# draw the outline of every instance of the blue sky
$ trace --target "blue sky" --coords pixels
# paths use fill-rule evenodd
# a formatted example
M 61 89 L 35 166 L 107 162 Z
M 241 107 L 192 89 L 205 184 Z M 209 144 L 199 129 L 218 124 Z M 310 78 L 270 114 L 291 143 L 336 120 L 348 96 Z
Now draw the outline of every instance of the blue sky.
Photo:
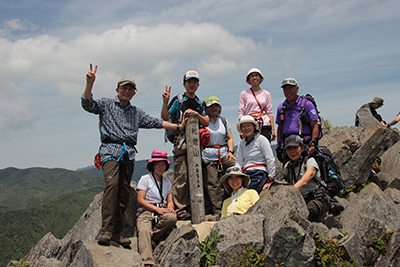
M 335 126 L 354 125 L 354 111 L 377 96 L 385 98 L 385 105 L 378 111 L 386 121 L 391 121 L 399 111 L 400 45 L 400 1 L 301 1 L 237 0 L 215 1 L 49 1 L 38 0 L 8 1 L 0 0 L 0 129 L 1 145 L 0 168 L 60 167 L 74 170 L 91 164 L 99 146 L 98 117 L 82 110 L 80 103 L 90 62 L 98 65 L 97 79 L 93 90 L 94 98 L 113 97 L 117 81 L 124 76 L 129 76 L 136 80 L 139 91 L 131 102 L 154 116 L 159 116 L 162 102 L 161 95 L 167 84 L 172 86 L 172 95 L 183 92 L 182 77 L 187 70 L 196 69 L 201 77 L 198 95 L 203 99 L 212 95 L 218 96 L 223 106 L 223 114 L 232 126 L 236 125 L 239 93 L 248 88 L 244 78 L 251 67 L 259 67 L 265 78 L 262 88 L 271 92 L 275 111 L 284 98 L 280 85 L 283 78 L 294 77 L 299 81 L 300 93 L 311 93 L 316 99 L 323 118 L 330 120 Z M 153 149 L 164 149 L 171 155 L 172 146 L 163 142 L 164 130 L 140 130 L 137 159 L 147 159 Z M 233 128 L 235 143 L 239 140 L 237 131 Z

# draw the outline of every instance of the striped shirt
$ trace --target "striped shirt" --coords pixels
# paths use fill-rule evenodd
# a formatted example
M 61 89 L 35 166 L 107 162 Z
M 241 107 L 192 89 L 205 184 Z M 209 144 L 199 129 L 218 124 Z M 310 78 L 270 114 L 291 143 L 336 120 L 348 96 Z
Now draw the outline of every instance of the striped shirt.
M 162 128 L 162 119 L 150 116 L 141 109 L 131 105 L 129 101 L 128 106 L 123 106 L 116 95 L 115 99 L 103 98 L 96 100 L 92 99 L 94 98 L 86 99 L 82 95 L 81 102 L 82 108 L 88 112 L 99 115 L 99 126 L 100 136 L 102 143 L 100 148 L 101 162 L 111 158 L 118 159 L 124 151 L 122 146 L 125 142 L 129 160 L 134 162 L 136 152 L 134 147 L 137 143 L 137 139 L 139 128 Z

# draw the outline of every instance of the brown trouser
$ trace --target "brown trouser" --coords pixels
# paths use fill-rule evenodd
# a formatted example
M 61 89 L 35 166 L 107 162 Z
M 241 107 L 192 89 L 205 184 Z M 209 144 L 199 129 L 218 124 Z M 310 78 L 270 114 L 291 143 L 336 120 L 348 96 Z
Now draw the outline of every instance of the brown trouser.
M 155 264 L 152 253 L 152 249 L 151 240 L 157 240 L 162 237 L 165 232 L 170 229 L 174 226 L 177 220 L 176 215 L 172 213 L 166 213 L 162 215 L 158 215 L 160 220 L 153 229 L 152 222 L 152 212 L 147 210 L 142 212 L 138 212 L 137 217 L 138 244 L 138 248 L 143 264 Z
M 172 189 L 173 199 L 175 207 L 176 213 L 183 212 L 190 212 L 190 200 L 188 179 L 187 158 L 186 141 L 182 144 L 181 148 L 178 148 L 177 145 L 180 139 L 176 137 L 173 151 L 174 157 L 174 179 L 172 185 Z
M 219 170 L 218 172 L 219 165 L 218 161 L 212 162 L 203 161 L 203 184 L 204 188 L 205 210 L 205 214 L 221 214 L 222 204 L 222 196 L 223 190 L 222 192 L 221 186 L 219 182 Z M 223 170 L 224 170 L 235 165 L 235 161 L 231 160 L 228 160 L 226 156 L 221 160 Z
M 130 184 L 134 170 L 134 164 L 130 162 L 126 164 L 126 160 L 122 160 L 119 162 L 112 160 L 108 160 L 103 165 L 103 172 L 105 183 L 102 202 L 102 231 L 108 231 L 119 234 L 121 230 L 122 219 L 128 203 L 131 189 Z

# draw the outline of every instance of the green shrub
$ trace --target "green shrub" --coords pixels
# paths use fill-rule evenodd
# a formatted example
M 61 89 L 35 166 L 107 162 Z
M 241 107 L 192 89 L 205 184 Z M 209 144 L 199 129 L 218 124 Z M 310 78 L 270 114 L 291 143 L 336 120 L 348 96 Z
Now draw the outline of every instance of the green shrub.
M 264 266 L 265 253 L 262 252 L 262 248 L 258 247 L 254 244 L 253 244 L 249 247 L 246 245 L 242 250 L 243 253 L 240 255 L 237 253 L 235 253 L 236 260 L 232 258 L 228 259 L 234 264 L 229 266 L 233 267 L 231 266 L 240 267 L 259 267 Z M 284 266 L 282 265 L 277 265 L 280 266 Z
M 31 266 L 35 263 L 31 262 L 25 261 L 23 259 L 19 259 L 21 260 L 13 264 L 11 264 L 11 267 L 26 267 Z
M 214 236 L 212 240 L 210 240 L 210 236 L 207 236 L 204 241 L 200 243 L 200 247 L 201 253 L 200 258 L 201 266 L 205 267 L 212 266 L 220 263 L 216 256 L 216 250 L 217 252 L 216 246 L 215 248 L 217 242 L 221 240 L 221 239 L 217 237 L 217 231 L 215 231 Z
M 336 238 L 330 239 L 326 237 L 322 237 L 317 234 L 314 238 L 316 247 L 315 256 L 316 266 L 327 267 L 325 266 L 352 267 L 358 267 L 359 265 L 353 261 L 347 261 L 342 258 L 344 254 L 344 250 L 340 246 Z
M 365 182 L 365 183 L 353 185 L 354 186 L 348 186 L 346 185 L 344 189 L 343 189 L 339 192 L 338 197 L 343 198 L 347 198 L 351 192 L 358 193 L 363 189 L 371 183 L 369 182 Z
M 377 257 L 381 254 L 385 252 L 388 244 L 392 236 L 395 231 L 387 231 L 387 228 L 384 227 L 383 230 L 385 234 L 384 234 L 383 238 L 377 237 L 379 236 L 374 236 L 371 241 L 372 241 L 373 245 L 372 246 L 374 250 L 374 256 Z

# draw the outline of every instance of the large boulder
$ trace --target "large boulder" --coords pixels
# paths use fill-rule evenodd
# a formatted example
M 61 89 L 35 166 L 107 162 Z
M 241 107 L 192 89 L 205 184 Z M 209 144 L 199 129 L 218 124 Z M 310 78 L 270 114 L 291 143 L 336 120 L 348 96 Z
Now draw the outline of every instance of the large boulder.
M 69 266 L 74 260 L 75 256 L 79 253 L 83 255 L 87 252 L 81 249 L 83 242 L 81 241 L 89 242 L 94 241 L 99 248 L 99 249 L 104 248 L 97 245 L 97 242 L 95 241 L 101 232 L 101 225 L 102 221 L 101 212 L 102 193 L 97 195 L 87 209 L 74 226 L 61 240 L 57 239 L 50 233 L 44 236 L 28 253 L 24 258 L 24 260 L 35 262 L 40 258 L 41 265 L 36 266 L 43 266 L 46 258 L 50 263 L 54 260 L 61 262 L 61 266 Z M 126 211 L 126 215 L 124 218 L 122 232 L 124 236 L 132 238 L 136 233 L 136 226 L 135 222 L 136 218 L 137 202 L 137 192 L 132 187 L 131 196 Z M 123 253 L 123 248 L 114 242 L 111 243 L 115 246 Z M 136 247 L 136 243 L 131 246 Z M 51 263 L 47 266 L 52 266 Z
M 273 185 L 270 190 L 262 192 L 260 196 L 260 200 L 247 211 L 247 214 L 258 214 L 267 215 L 273 212 L 283 206 L 289 207 L 293 209 L 303 217 L 307 218 L 309 213 L 304 200 L 299 190 L 293 186 L 287 185 Z
M 154 251 L 153 255 L 156 262 L 160 262 L 160 266 L 172 267 L 200 266 L 200 256 L 201 252 L 199 246 L 199 242 L 198 238 L 197 233 L 193 227 L 189 224 L 176 229 L 169 235 L 167 239 L 159 244 Z
M 264 243 L 263 229 L 264 215 L 254 215 L 256 214 L 249 215 L 245 214 L 240 216 L 231 216 L 221 220 L 213 226 L 210 236 L 214 236 L 216 230 L 221 241 L 218 242 L 216 247 L 218 251 L 217 256 L 220 261 L 221 266 L 229 266 L 230 262 L 229 259 L 234 257 L 235 253 L 243 254 L 242 248 L 249 247 L 254 244 L 259 247 L 263 247 Z
M 372 114 L 369 107 L 365 107 L 357 110 L 356 115 L 357 118 L 358 116 L 359 125 L 357 126 L 362 127 L 366 127 L 372 125 L 380 126 L 380 123 Z
M 372 183 L 365 188 L 355 197 L 350 201 L 350 205 L 341 213 L 340 223 L 342 226 L 342 231 L 351 235 L 358 235 L 356 236 L 352 236 L 351 246 L 356 246 L 358 250 L 350 249 L 348 251 L 352 259 L 357 261 L 358 264 L 371 263 L 374 257 L 373 253 L 369 253 L 374 237 L 383 238 L 389 230 L 399 231 L 400 227 L 399 223 L 400 219 L 400 210 L 391 199 L 384 194 L 376 184 Z
M 373 159 L 377 156 L 381 155 L 400 140 L 400 134 L 397 132 L 381 126 L 372 125 L 368 127 L 360 127 L 350 126 L 336 127 L 330 131 L 330 135 L 323 136 L 319 143 L 321 145 L 328 147 L 331 151 L 336 162 L 340 168 L 342 177 L 346 185 L 352 185 L 362 183 L 367 181 L 370 174 Z
M 108 266 L 131 267 L 141 267 L 143 266 L 140 255 L 137 251 L 133 251 L 129 249 L 122 249 L 117 246 L 100 246 L 94 241 L 83 241 L 72 262 L 69 266 L 74 267 L 97 267 Z

